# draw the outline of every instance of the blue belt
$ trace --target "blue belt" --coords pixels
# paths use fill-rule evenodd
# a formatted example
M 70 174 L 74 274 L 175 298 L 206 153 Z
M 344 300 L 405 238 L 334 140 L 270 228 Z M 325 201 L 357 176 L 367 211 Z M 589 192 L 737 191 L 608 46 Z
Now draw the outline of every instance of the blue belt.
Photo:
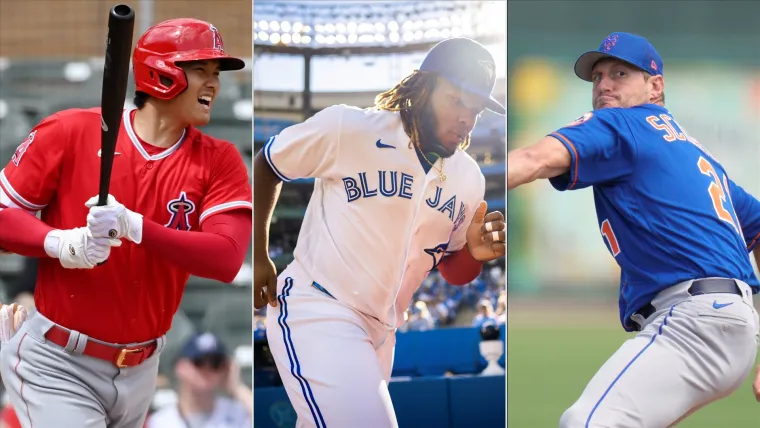
M 319 284 L 313 281 L 312 286 L 315 288 L 324 293 L 330 297 L 334 299 L 336 298 L 330 294 L 326 289 Z

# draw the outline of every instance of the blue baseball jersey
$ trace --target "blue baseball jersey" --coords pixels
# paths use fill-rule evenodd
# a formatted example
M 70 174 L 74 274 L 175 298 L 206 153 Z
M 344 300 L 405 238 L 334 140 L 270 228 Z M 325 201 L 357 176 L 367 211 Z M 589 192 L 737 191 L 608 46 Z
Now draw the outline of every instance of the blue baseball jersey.
M 600 232 L 609 250 L 621 268 L 619 303 L 621 322 L 628 332 L 634 329 L 630 316 L 653 299 L 659 291 L 685 280 L 709 277 L 736 278 L 749 284 L 756 294 L 760 289 L 760 283 L 754 273 L 749 255 L 760 240 L 760 202 L 731 180 L 722 165 L 678 124 L 668 110 L 658 105 L 649 104 L 630 108 L 609 108 L 589 112 L 574 122 L 550 134 L 564 144 L 572 157 L 570 171 L 549 181 L 557 190 L 574 190 L 592 186 Z

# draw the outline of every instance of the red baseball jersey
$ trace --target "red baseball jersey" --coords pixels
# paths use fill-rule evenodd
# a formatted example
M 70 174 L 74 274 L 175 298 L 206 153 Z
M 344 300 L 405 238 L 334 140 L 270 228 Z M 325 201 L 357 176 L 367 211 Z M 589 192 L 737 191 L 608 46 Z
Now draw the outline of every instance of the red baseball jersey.
M 237 149 L 230 143 L 215 139 L 189 126 L 175 145 L 164 149 L 147 144 L 136 135 L 133 128 L 134 110 L 125 110 L 116 147 L 109 193 L 129 209 L 167 227 L 192 233 L 200 230 L 202 222 L 215 214 L 238 209 L 252 210 L 252 191 L 247 170 Z M 40 260 L 35 299 L 38 310 L 54 322 L 100 340 L 115 343 L 130 343 L 150 340 L 165 334 L 179 305 L 189 274 L 162 260 L 162 256 L 124 239 L 121 247 L 112 248 L 108 262 L 93 269 L 64 269 L 56 259 L 46 258 Z M 84 202 L 98 194 L 100 163 L 101 117 L 98 109 L 73 109 L 56 113 L 43 120 L 19 147 L 6 167 L 0 173 L 0 199 L 30 211 L 41 211 L 42 220 L 53 228 L 66 229 L 86 226 L 87 209 Z

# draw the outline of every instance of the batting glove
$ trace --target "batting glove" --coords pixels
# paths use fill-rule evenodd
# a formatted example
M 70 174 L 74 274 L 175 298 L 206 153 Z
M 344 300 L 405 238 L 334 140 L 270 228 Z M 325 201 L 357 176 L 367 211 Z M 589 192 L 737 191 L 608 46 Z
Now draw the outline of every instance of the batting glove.
M 45 251 L 50 257 L 59 259 L 62 266 L 69 269 L 90 269 L 109 258 L 111 247 L 117 247 L 121 245 L 121 241 L 117 239 L 101 238 L 94 238 L 91 234 L 88 228 L 82 227 L 69 230 L 54 230 L 49 232 L 44 241 Z
M 122 204 L 117 201 L 112 195 L 108 195 L 106 206 L 97 206 L 98 200 L 97 196 L 89 199 L 85 204 L 90 210 L 87 219 L 88 227 L 94 237 L 102 237 L 116 239 L 124 237 L 137 244 L 140 244 L 142 240 L 143 222 L 143 216 L 128 209 Z
M 4 305 L 0 303 L 0 342 L 7 343 L 13 337 L 23 324 L 27 317 L 27 312 L 24 306 L 14 303 L 10 305 Z

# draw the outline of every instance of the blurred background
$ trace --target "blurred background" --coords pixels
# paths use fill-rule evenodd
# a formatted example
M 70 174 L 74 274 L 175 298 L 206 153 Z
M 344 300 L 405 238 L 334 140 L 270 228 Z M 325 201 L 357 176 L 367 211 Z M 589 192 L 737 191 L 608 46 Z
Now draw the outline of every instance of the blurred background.
M 307 1 L 256 1 L 254 5 L 254 53 L 253 72 L 254 94 L 254 150 L 258 151 L 268 139 L 287 127 L 303 121 L 325 107 L 336 104 L 347 104 L 364 108 L 373 106 L 375 95 L 391 88 L 418 67 L 428 50 L 436 43 L 448 37 L 464 36 L 479 40 L 495 57 L 497 77 L 495 97 L 506 101 L 505 26 L 506 3 L 475 1 Z M 424 281 L 409 309 L 410 320 L 398 335 L 393 376 L 390 389 L 400 426 L 504 426 L 504 376 L 498 376 L 485 380 L 486 384 L 448 381 L 452 377 L 478 374 L 487 364 L 478 351 L 480 325 L 487 321 L 499 323 L 503 340 L 506 303 L 504 262 L 502 258 L 486 265 L 480 277 L 464 287 L 451 287 L 435 271 Z M 266 308 L 255 313 L 255 389 L 256 427 L 295 426 L 295 417 L 267 347 L 265 326 Z M 477 160 L 486 178 L 486 198 L 490 210 L 505 210 L 505 118 L 486 111 L 475 128 L 468 153 Z M 313 189 L 313 180 L 298 180 L 284 184 L 271 226 L 270 254 L 280 272 L 290 263 L 306 207 Z M 468 388 L 477 388 L 478 394 L 467 394 Z
M 62 109 L 100 107 L 105 44 L 109 9 L 118 3 L 112 0 L 0 0 L 0 165 L 5 166 L 18 146 L 41 119 Z M 191 277 L 168 339 L 166 351 L 162 354 L 158 389 L 153 410 L 172 405 L 177 401 L 177 390 L 193 388 L 182 380 L 188 376 L 188 369 L 178 378 L 175 362 L 191 356 L 181 348 L 195 333 L 210 332 L 222 344 L 227 358 L 236 360 L 242 369 L 238 378 L 250 387 L 252 378 L 251 325 L 251 267 L 249 250 L 247 261 L 232 285 Z M 151 26 L 166 19 L 188 17 L 209 21 L 220 30 L 227 53 L 246 59 L 247 69 L 221 74 L 221 92 L 216 100 L 211 123 L 200 130 L 215 137 L 232 142 L 239 148 L 247 165 L 251 165 L 251 19 L 251 2 L 247 0 L 134 0 L 122 2 L 135 9 L 134 43 Z M 19 301 L 28 307 L 32 306 L 36 271 L 35 261 L 14 255 L 0 256 L 0 302 Z M 134 85 L 131 74 L 124 108 L 132 108 Z M 199 364 L 220 358 L 195 358 Z M 211 347 L 215 350 L 218 355 L 222 347 Z M 215 342 L 206 337 L 204 344 Z
M 608 34 L 617 30 L 645 35 L 663 57 L 668 108 L 685 128 L 721 161 L 735 181 L 756 197 L 760 197 L 760 178 L 756 175 L 760 152 L 760 28 L 756 25 L 760 12 L 760 2 L 742 1 L 657 2 L 531 1 L 511 0 L 508 5 L 508 72 L 509 84 L 508 119 L 508 149 L 512 150 L 534 142 L 591 110 L 591 85 L 578 79 L 573 72 L 574 61 L 584 52 L 596 49 Z M 598 368 L 629 337 L 619 324 L 617 305 L 619 270 L 600 236 L 591 189 L 563 193 L 553 190 L 546 180 L 510 192 L 508 262 L 510 375 L 508 379 L 510 427 L 556 426 L 563 411 L 575 401 Z M 698 412 L 680 426 L 689 427 L 727 426 L 738 427 L 758 426 L 760 411 L 747 381 L 733 396 Z

